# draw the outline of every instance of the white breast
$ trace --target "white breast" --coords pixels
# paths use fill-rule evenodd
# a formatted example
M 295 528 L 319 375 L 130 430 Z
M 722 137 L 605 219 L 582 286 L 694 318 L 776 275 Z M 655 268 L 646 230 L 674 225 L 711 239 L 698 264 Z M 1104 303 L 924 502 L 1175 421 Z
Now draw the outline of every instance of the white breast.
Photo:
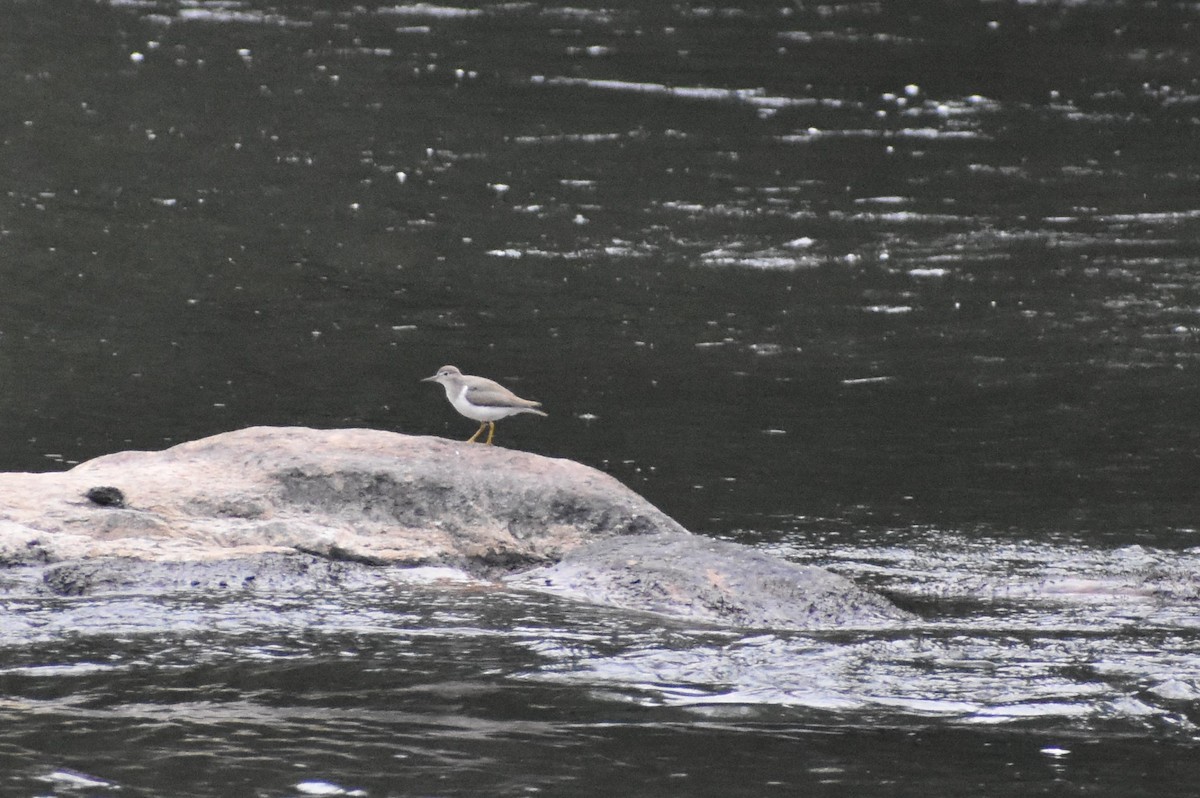
M 447 397 L 456 411 L 468 418 L 478 421 L 496 421 L 507 417 L 517 412 L 521 412 L 521 408 L 490 406 L 477 406 L 469 404 L 465 398 L 467 386 L 460 386 L 457 391 L 447 384 L 446 389 Z

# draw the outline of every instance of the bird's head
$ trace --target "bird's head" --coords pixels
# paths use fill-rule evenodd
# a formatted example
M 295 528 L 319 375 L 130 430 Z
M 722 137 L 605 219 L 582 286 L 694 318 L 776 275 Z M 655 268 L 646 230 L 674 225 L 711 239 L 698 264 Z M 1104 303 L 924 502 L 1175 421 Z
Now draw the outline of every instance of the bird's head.
M 430 377 L 423 378 L 421 381 L 435 382 L 445 384 L 454 380 L 462 376 L 461 372 L 455 366 L 449 365 L 445 365 L 439 369 L 437 373 Z

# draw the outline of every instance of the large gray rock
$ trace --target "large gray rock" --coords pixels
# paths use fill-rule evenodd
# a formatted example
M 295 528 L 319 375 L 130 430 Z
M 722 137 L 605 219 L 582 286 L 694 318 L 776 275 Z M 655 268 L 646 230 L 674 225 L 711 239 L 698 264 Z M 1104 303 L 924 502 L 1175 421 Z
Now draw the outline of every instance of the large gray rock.
M 0 590 L 17 590 L 31 581 L 15 572 L 39 571 L 38 589 L 66 596 L 120 590 L 276 590 L 326 584 L 349 587 L 377 583 L 417 566 L 448 566 L 480 579 L 505 578 L 509 587 L 552 593 L 583 601 L 740 626 L 811 628 L 897 621 L 910 617 L 883 599 L 821 569 L 794 565 L 744 547 L 696 537 L 613 478 L 581 464 L 501 448 L 363 429 L 327 430 L 257 427 L 219 435 L 156 452 L 125 452 L 98 458 L 61 473 L 0 474 L 0 567 Z
M 300 551 L 377 565 L 453 565 L 478 574 L 559 560 L 565 551 L 602 537 L 682 530 L 678 524 L 609 476 L 575 462 L 500 448 L 365 429 L 331 430 L 255 427 L 181 444 L 161 452 L 126 452 L 100 457 L 62 473 L 0 474 L 0 563 L 49 562 L 80 558 L 127 557 L 156 561 L 192 561 Z M 95 488 L 117 488 L 125 506 L 101 505 L 85 497 Z

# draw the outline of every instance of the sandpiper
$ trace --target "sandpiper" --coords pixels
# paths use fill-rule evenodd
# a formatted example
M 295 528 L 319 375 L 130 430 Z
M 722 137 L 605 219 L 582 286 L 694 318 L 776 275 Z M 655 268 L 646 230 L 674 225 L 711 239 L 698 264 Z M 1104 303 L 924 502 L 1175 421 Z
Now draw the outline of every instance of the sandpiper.
M 440 368 L 436 374 L 420 381 L 437 382 L 444 387 L 447 398 L 458 413 L 468 418 L 481 422 L 480 427 L 466 442 L 475 442 L 486 426 L 490 429 L 485 444 L 492 445 L 496 421 L 520 413 L 531 413 L 543 416 L 548 414 L 536 409 L 541 403 L 521 398 L 493 380 L 481 377 L 463 374 L 455 366 L 447 365 Z

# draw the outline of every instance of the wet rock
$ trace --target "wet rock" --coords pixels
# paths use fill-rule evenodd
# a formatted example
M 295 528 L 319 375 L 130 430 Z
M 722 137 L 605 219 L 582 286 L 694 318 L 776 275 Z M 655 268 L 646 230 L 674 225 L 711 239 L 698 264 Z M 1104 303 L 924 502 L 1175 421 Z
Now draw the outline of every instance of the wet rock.
M 61 473 L 0 475 L 0 567 L 41 573 L 37 581 L 0 573 L 0 593 L 36 586 L 35 591 L 72 596 L 103 592 L 303 590 L 316 586 L 374 584 L 399 577 L 397 567 L 447 567 L 488 580 L 505 577 L 508 587 L 550 593 L 606 605 L 748 627 L 813 628 L 904 620 L 909 616 L 884 599 L 822 569 L 793 565 L 745 547 L 695 536 L 611 477 L 578 463 L 494 447 L 378 431 L 258 427 L 222 434 L 157 452 L 125 452 L 98 458 Z
M 385 584 L 388 578 L 383 570 L 357 567 L 319 557 L 290 554 L 261 554 L 253 556 L 213 561 L 183 561 L 151 562 L 130 558 L 110 558 L 64 562 L 46 567 L 42 572 L 43 592 L 65 596 L 78 596 L 102 593 L 153 593 L 198 590 L 210 593 L 241 591 L 271 591 L 302 592 L 338 587 L 350 589 Z
M 908 620 L 914 617 L 881 596 L 863 589 L 847 579 L 820 568 L 789 563 L 742 545 L 692 535 L 668 534 L 602 541 L 570 552 L 557 564 L 534 569 L 505 579 L 509 585 L 622 608 L 745 627 L 811 629 L 867 625 Z

